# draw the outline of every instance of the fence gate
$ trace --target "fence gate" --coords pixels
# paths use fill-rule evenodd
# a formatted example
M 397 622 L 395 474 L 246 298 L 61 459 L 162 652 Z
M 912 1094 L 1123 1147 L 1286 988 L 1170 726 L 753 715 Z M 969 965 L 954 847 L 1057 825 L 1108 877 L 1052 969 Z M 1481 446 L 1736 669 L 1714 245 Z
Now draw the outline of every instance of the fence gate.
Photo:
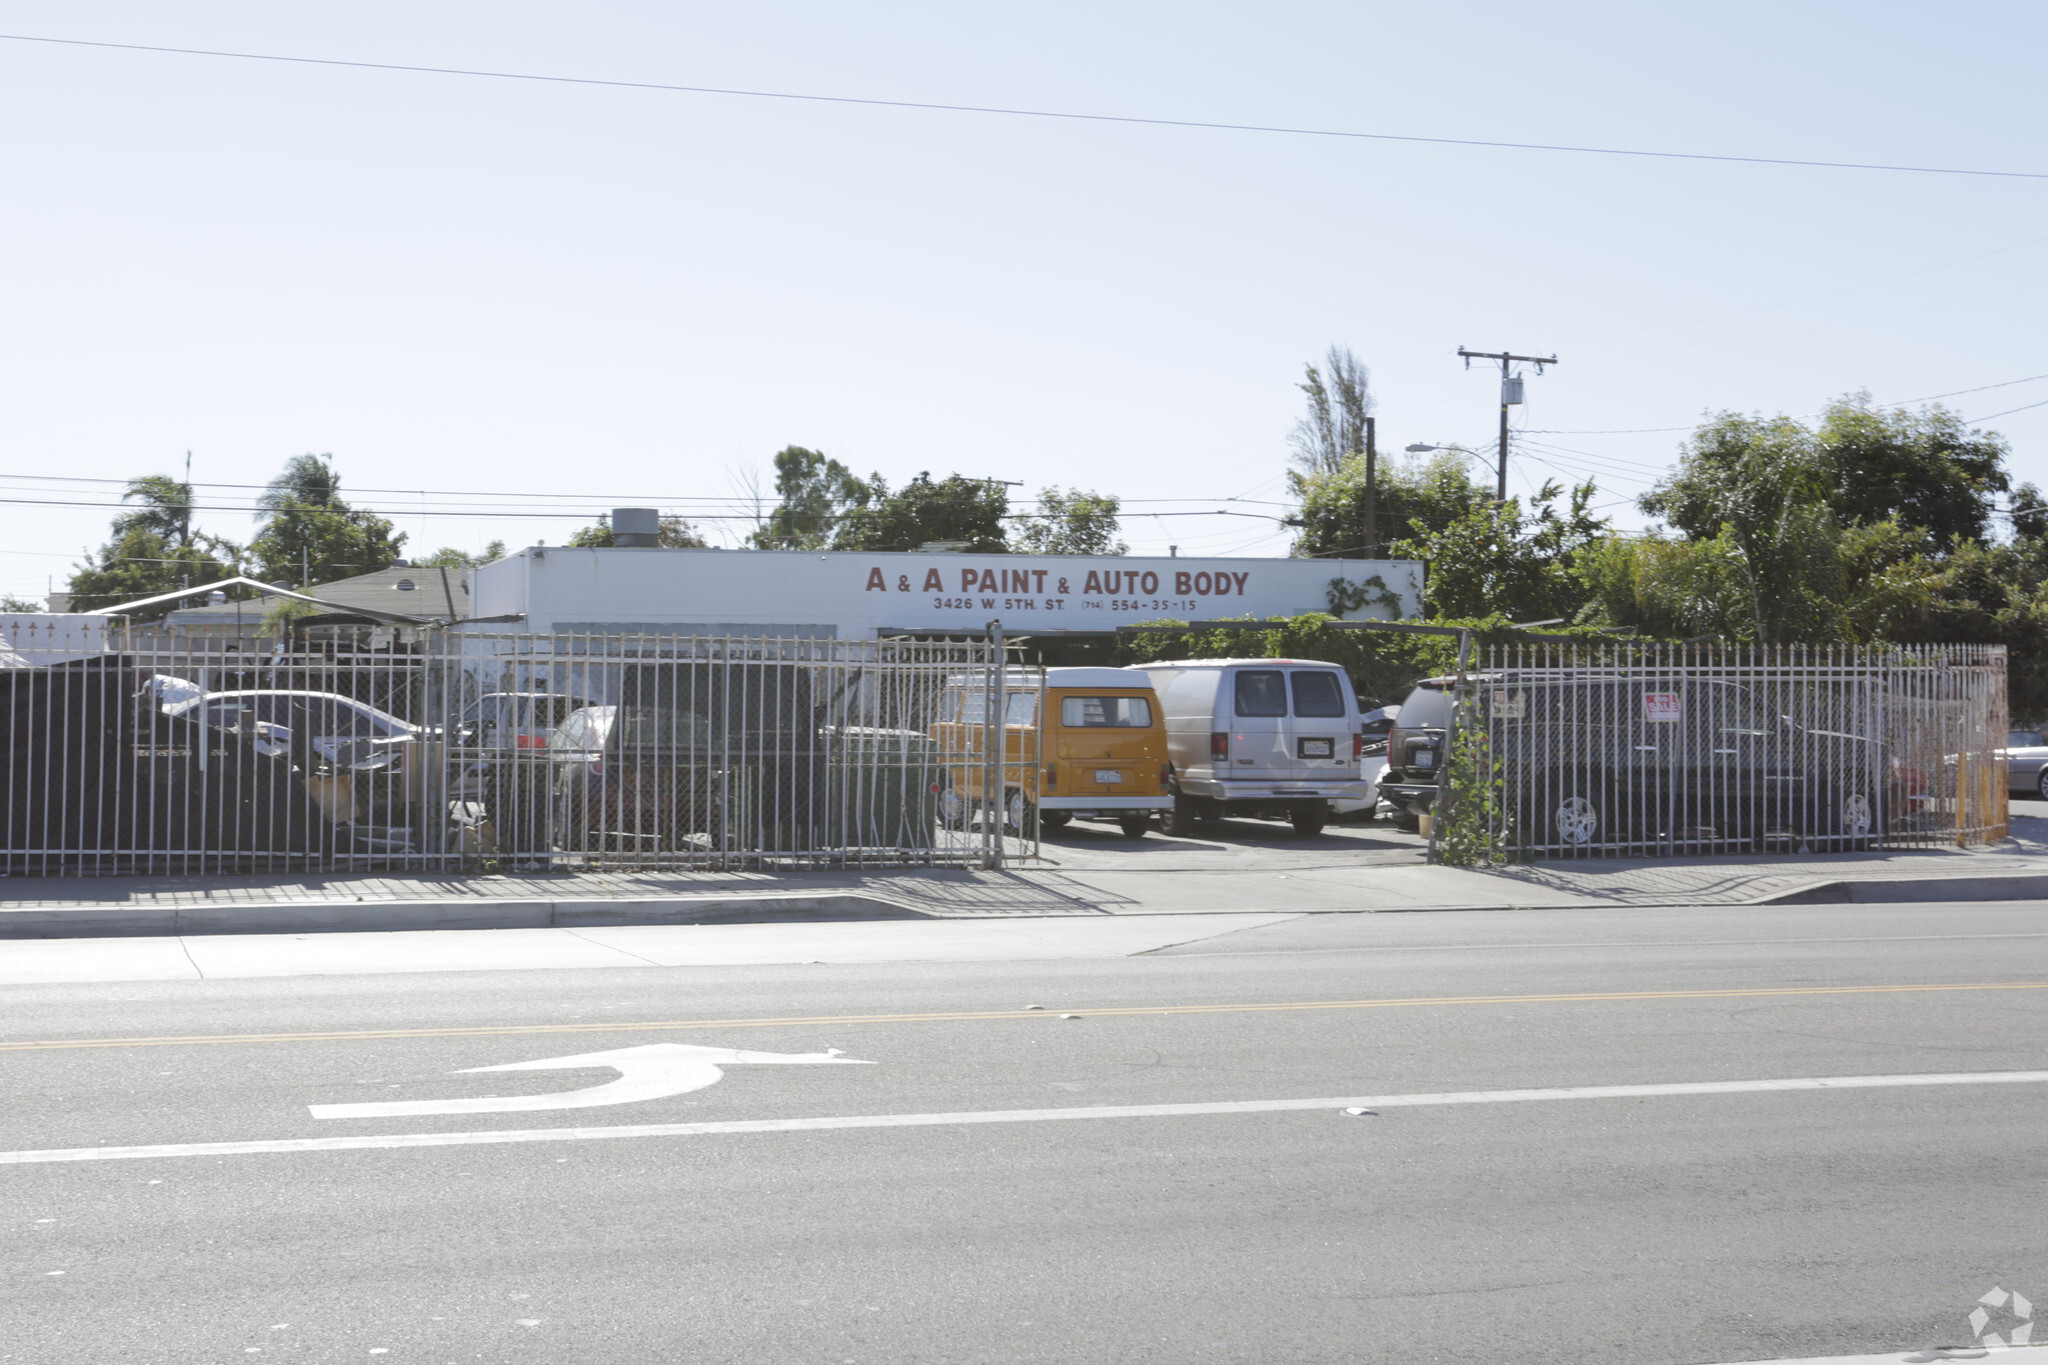
M 741 868 L 939 864 L 992 867 L 1038 853 L 1035 812 L 1036 726 L 1012 713 L 1034 711 L 1043 672 L 1022 668 L 998 639 L 934 642 L 612 634 L 502 634 L 345 628 L 275 639 L 194 640 L 118 633 L 105 653 L 47 667 L 0 667 L 6 782 L 0 798 L 0 869 L 12 874 L 444 869 Z M 977 716 L 973 726 L 940 720 L 945 706 Z
M 1987 843 L 2007 835 L 2006 658 L 2002 645 L 1832 648 L 1573 644 L 1492 646 L 1476 669 L 1441 684 L 1453 694 L 1451 732 L 1432 847 L 1434 856 L 1452 862 L 1593 856 L 1907 848 Z

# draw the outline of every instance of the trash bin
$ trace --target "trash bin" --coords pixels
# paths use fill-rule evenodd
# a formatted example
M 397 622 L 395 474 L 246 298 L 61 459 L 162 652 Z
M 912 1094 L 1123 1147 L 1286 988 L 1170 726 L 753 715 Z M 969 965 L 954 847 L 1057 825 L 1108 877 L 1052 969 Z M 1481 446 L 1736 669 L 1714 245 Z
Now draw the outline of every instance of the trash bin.
M 921 852 L 934 846 L 939 788 L 943 778 L 937 742 L 923 731 L 869 727 L 827 727 L 820 732 L 826 757 L 824 846 Z

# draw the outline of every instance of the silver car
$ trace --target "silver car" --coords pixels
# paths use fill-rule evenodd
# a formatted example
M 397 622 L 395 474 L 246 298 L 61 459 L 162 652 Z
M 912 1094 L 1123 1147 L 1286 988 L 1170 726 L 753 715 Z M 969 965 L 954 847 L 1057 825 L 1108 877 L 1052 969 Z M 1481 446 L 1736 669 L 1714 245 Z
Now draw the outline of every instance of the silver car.
M 2008 762 L 2009 790 L 2012 795 L 2048 797 L 2048 738 L 2036 730 L 2011 730 L 2004 754 Z

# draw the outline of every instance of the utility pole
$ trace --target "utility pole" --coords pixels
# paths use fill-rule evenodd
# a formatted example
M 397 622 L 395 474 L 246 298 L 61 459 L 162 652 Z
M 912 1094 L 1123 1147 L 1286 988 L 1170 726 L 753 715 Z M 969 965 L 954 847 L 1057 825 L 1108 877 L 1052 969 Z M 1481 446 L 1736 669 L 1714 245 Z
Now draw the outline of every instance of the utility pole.
M 185 454 L 185 504 L 182 510 L 181 549 L 191 543 L 191 524 L 192 504 L 195 496 L 191 481 L 191 467 L 192 455 L 189 449 Z
M 1475 352 L 1459 347 L 1458 355 L 1465 359 L 1467 370 L 1473 358 L 1496 361 L 1501 365 L 1502 385 L 1499 430 L 1498 469 L 1498 500 L 1503 503 L 1507 500 L 1507 471 L 1509 447 L 1509 406 L 1522 403 L 1521 378 L 1510 374 L 1510 364 L 1517 362 L 1534 364 L 1538 375 L 1542 374 L 1544 366 L 1558 363 L 1556 356 L 1546 357 L 1525 356 L 1508 353 L 1491 353 Z

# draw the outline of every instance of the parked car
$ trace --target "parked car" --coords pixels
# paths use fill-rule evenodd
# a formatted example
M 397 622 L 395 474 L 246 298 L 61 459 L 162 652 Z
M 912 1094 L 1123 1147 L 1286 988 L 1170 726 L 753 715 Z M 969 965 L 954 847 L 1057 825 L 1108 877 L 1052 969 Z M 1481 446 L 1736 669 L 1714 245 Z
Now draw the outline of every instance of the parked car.
M 399 766 L 404 760 L 404 747 L 419 738 L 419 727 L 367 703 L 335 693 L 278 689 L 249 689 L 210 692 L 163 704 L 165 714 L 196 719 L 215 729 L 237 729 L 255 738 L 257 751 L 268 755 L 288 752 L 294 733 L 301 733 L 319 758 L 337 766 L 362 769 Z
M 1875 738 L 1805 727 L 1778 713 L 1756 692 L 1735 683 L 1700 679 L 1480 676 L 1469 676 L 1501 770 L 1507 818 L 1529 846 L 1570 849 L 1671 839 L 1698 842 L 1758 839 L 1781 835 L 1859 848 L 1882 836 L 1890 820 L 1907 811 L 1907 777 Z M 1412 819 L 1430 811 L 1435 799 L 1455 679 L 1434 677 L 1415 686 L 1389 739 L 1389 770 L 1380 787 Z
M 553 733 L 573 711 L 591 706 L 589 699 L 548 692 L 509 692 L 486 694 L 465 708 L 457 723 L 455 739 L 459 747 L 487 749 L 546 749 Z
M 1043 826 L 1057 829 L 1076 819 L 1115 820 L 1127 837 L 1143 837 L 1155 816 L 1171 810 L 1166 734 L 1154 689 L 1143 675 L 1107 667 L 1056 667 L 1045 670 L 1042 697 L 1033 681 L 1008 694 L 1004 729 L 1006 749 L 1000 792 L 991 792 L 987 766 L 976 758 L 984 752 L 989 692 L 985 680 L 972 677 L 955 680 L 942 694 L 932 736 L 949 760 L 940 800 L 940 821 L 952 828 L 964 827 L 974 810 L 999 804 L 1007 831 L 1026 831 L 1033 808 Z
M 726 830 L 721 773 L 710 766 L 713 753 L 710 722 L 693 712 L 649 707 L 606 705 L 573 710 L 550 738 L 555 842 L 563 851 L 656 851 L 723 846 Z
M 2008 765 L 2008 788 L 2012 795 L 2048 798 L 2048 738 L 2036 730 L 2013 730 L 2008 734 L 2007 747 L 2003 753 Z
M 1376 817 L 1380 803 L 1379 782 L 1387 767 L 1387 740 L 1400 712 L 1400 706 L 1387 706 L 1365 713 L 1361 718 L 1362 747 L 1360 761 L 1360 777 L 1370 788 L 1362 799 L 1342 798 L 1331 802 L 1333 814 L 1340 819 L 1372 820 Z
M 417 801 L 427 772 L 418 755 L 423 729 L 377 707 L 337 693 L 285 689 L 242 689 L 211 692 L 162 705 L 164 714 L 198 721 L 211 729 L 235 732 L 250 742 L 256 753 L 266 756 L 294 755 L 307 777 L 328 779 L 317 793 L 335 822 L 393 826 L 411 825 L 405 810 Z
M 1165 711 L 1174 800 L 1168 832 L 1191 834 L 1198 820 L 1237 815 L 1288 819 L 1303 837 L 1321 832 L 1335 800 L 1363 801 L 1367 792 L 1357 764 L 1363 755 L 1361 721 L 1349 679 L 1338 665 L 1315 661 L 1284 659 L 1216 659 L 1146 664 L 1125 670 L 1149 677 Z

